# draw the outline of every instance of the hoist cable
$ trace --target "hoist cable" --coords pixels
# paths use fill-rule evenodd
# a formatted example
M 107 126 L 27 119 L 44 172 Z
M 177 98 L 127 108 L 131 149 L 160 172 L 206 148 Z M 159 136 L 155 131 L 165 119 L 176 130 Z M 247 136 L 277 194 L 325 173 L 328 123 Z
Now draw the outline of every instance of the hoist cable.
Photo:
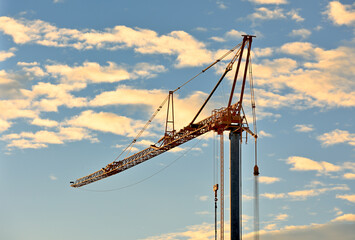
M 255 136 L 255 153 L 254 179 L 254 240 L 259 240 L 259 178 L 259 169 L 257 163 L 257 137 L 256 116 L 256 108 L 254 92 L 254 87 L 252 71 L 252 66 L 251 57 L 250 60 L 249 73 L 250 83 L 251 103 L 252 108 L 253 120 L 253 128 Z
M 175 92 L 177 91 L 181 88 L 187 84 L 200 75 L 219 62 L 229 55 L 231 53 L 235 51 L 235 49 L 239 48 L 242 45 L 240 44 L 237 45 L 231 49 L 222 56 L 219 58 L 214 62 L 204 69 L 199 73 L 190 79 L 174 90 L 172 91 Z

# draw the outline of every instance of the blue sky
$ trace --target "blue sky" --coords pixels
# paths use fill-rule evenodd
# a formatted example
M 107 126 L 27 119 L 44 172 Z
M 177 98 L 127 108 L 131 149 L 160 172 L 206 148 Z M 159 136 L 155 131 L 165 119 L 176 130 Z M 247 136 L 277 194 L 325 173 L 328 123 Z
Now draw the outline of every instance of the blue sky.
M 123 149 L 133 139 L 168 93 L 195 75 L 242 40 L 241 35 L 246 33 L 254 35 L 252 59 L 258 122 L 260 179 L 260 239 L 332 239 L 341 235 L 342 239 L 351 239 L 355 233 L 354 190 L 355 169 L 354 156 L 355 137 L 354 118 L 355 94 L 355 4 L 351 1 L 266 0 L 126 1 L 62 0 L 12 1 L 0 0 L 0 186 L 2 193 L 0 204 L 0 238 L 8 240 L 111 239 L 140 240 L 181 239 L 214 239 L 213 163 L 217 141 L 213 134 L 209 134 L 122 173 L 79 189 L 70 188 L 69 182 L 93 172 L 113 161 Z M 223 61 L 176 93 L 175 102 L 177 129 L 187 125 L 217 81 L 227 62 Z M 243 231 L 246 239 L 251 239 L 253 228 L 253 140 L 243 145 Z M 134 147 L 139 151 L 160 139 L 163 129 L 164 113 L 160 115 Z M 202 116 L 208 116 L 213 109 L 225 106 L 232 76 L 229 74 Z M 228 209 L 229 194 L 226 190 L 226 215 L 228 236 Z M 228 156 L 229 143 L 225 135 L 226 160 Z M 248 88 L 245 99 L 249 100 Z M 227 180 L 225 188 L 230 189 Z

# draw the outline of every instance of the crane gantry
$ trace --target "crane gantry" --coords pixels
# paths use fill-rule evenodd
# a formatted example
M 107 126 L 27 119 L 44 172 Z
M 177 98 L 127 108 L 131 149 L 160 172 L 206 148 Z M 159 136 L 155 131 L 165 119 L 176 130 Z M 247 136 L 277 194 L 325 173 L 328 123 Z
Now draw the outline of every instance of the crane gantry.
M 206 68 L 200 73 L 173 91 L 169 91 L 169 95 L 162 103 L 142 130 L 133 141 L 130 146 L 134 144 L 151 122 L 167 101 L 168 103 L 164 136 L 156 143 L 143 150 L 136 153 L 121 160 L 115 161 L 95 172 L 71 182 L 71 187 L 77 188 L 100 180 L 119 173 L 135 166 L 185 143 L 211 131 L 217 132 L 221 137 L 221 144 L 223 144 L 223 132 L 230 131 L 231 147 L 231 155 L 234 154 L 231 159 L 231 228 L 235 228 L 235 231 L 231 230 L 231 240 L 240 239 L 241 233 L 240 214 L 241 196 L 240 187 L 240 158 L 236 155 L 240 155 L 239 145 L 241 141 L 241 137 L 243 132 L 249 133 L 256 141 L 257 135 L 255 125 L 255 107 L 254 96 L 252 88 L 252 83 L 250 84 L 252 105 L 254 132 L 250 130 L 246 116 L 243 109 L 243 99 L 250 58 L 252 39 L 256 36 L 247 35 L 243 35 L 243 41 L 220 58 Z M 175 130 L 174 121 L 174 116 L 173 93 L 200 74 L 204 72 L 220 61 L 232 52 L 236 52 L 227 66 L 224 72 L 215 86 L 191 122 L 185 127 L 178 131 Z M 227 74 L 232 70 L 233 66 L 237 61 L 237 64 L 229 98 L 228 105 L 212 112 L 212 115 L 202 120 L 195 122 L 197 118 L 220 84 Z M 244 73 L 238 102 L 232 103 L 239 71 L 244 50 L 247 46 L 247 52 Z M 257 163 L 255 161 L 254 176 L 258 175 Z M 223 191 L 223 179 L 221 179 L 220 187 Z M 221 229 L 223 229 L 223 220 L 221 217 Z M 221 192 L 221 198 L 223 199 L 223 192 Z M 221 216 L 224 210 L 222 206 Z M 224 230 L 221 230 L 222 237 Z M 232 144 L 237 146 L 235 149 Z M 232 198 L 235 194 L 235 199 Z M 233 161 L 235 163 L 233 168 Z

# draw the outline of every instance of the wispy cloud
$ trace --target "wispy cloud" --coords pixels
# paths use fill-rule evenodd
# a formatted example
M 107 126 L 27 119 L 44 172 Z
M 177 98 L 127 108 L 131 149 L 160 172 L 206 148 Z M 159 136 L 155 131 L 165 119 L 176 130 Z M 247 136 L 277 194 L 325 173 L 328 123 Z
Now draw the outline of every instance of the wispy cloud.
M 248 0 L 248 1 L 258 4 L 286 4 L 289 2 L 286 0 Z
M 295 131 L 300 132 L 309 132 L 314 131 L 313 125 L 311 124 L 296 124 L 294 127 Z
M 50 180 L 54 181 L 58 179 L 57 177 L 52 174 L 49 176 Z
M 292 32 L 288 35 L 290 36 L 297 37 L 301 37 L 301 39 L 305 39 L 309 37 L 312 34 L 310 30 L 304 29 L 298 29 L 296 30 L 292 30 Z

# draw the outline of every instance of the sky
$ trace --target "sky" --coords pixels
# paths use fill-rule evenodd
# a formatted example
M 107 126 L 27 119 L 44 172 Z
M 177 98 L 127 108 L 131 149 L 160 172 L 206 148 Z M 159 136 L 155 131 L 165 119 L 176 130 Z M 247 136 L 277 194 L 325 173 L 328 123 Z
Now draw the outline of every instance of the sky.
M 218 135 L 210 133 L 119 174 L 81 188 L 71 188 L 69 182 L 98 170 L 114 160 L 139 132 L 170 91 L 183 84 L 240 42 L 243 34 L 255 35 L 252 46 L 252 70 L 256 103 L 258 137 L 260 232 L 260 239 L 337 239 L 352 240 L 355 233 L 355 128 L 354 124 L 355 90 L 355 3 L 351 0 L 332 1 L 318 0 L 203 0 L 185 1 L 153 0 L 149 1 L 43 0 L 34 1 L 16 0 L 0 0 L 0 190 L 0 240 L 81 240 L 102 239 L 147 240 L 214 239 L 214 200 L 213 185 L 216 181 L 215 161 L 218 157 Z M 218 80 L 228 62 L 228 57 L 189 83 L 174 94 L 176 130 L 188 124 Z M 253 187 L 254 141 L 244 135 L 242 146 L 243 239 L 253 239 Z M 141 150 L 158 141 L 164 132 L 166 105 L 135 145 L 133 151 Z M 213 110 L 226 106 L 233 76 L 229 74 L 203 112 L 201 119 L 210 115 Z M 229 139 L 225 131 L 225 202 L 226 240 L 229 235 L 229 186 L 228 179 Z M 250 90 L 247 84 L 244 105 L 250 123 Z M 241 86 L 238 80 L 235 102 Z

